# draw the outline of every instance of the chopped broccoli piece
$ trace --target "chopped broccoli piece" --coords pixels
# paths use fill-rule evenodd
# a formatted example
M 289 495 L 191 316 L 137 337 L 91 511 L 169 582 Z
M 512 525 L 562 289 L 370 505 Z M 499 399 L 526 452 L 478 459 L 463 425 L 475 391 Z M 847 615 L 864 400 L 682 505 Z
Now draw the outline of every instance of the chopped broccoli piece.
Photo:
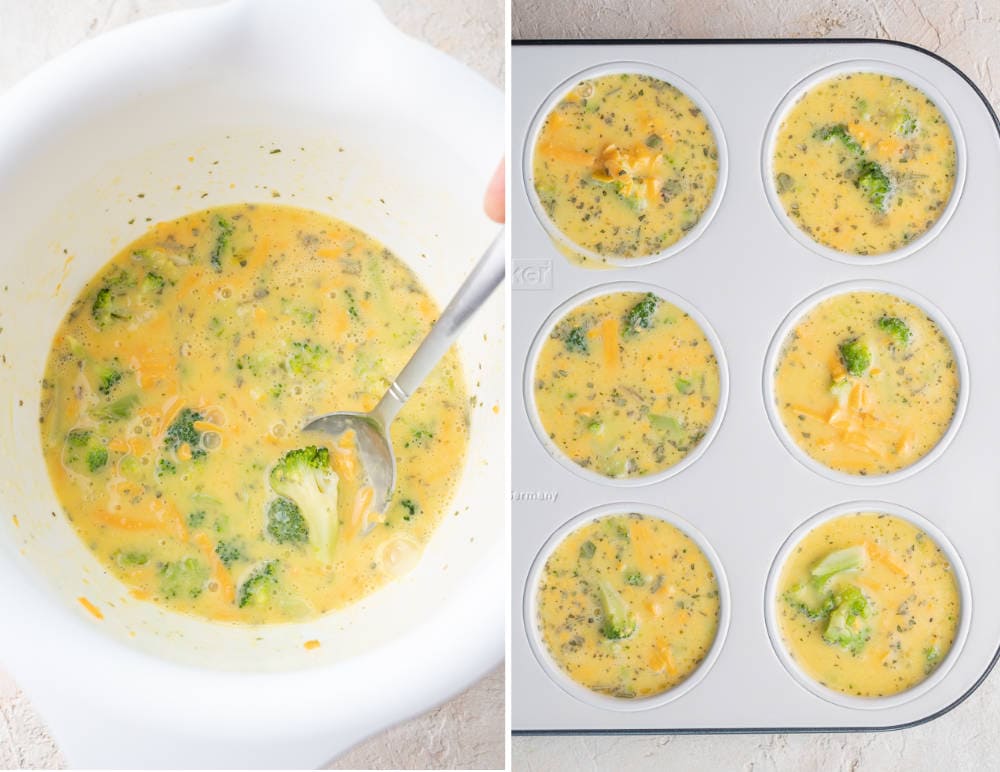
M 193 557 L 189 557 L 182 560 L 165 563 L 159 568 L 160 590 L 165 598 L 187 597 L 193 599 L 200 596 L 210 575 L 210 570 L 205 564 Z
M 123 373 L 115 367 L 109 365 L 101 369 L 98 374 L 98 391 L 105 396 L 110 395 L 111 391 L 119 384 L 123 377 Z
M 663 145 L 662 138 L 658 135 L 654 133 L 648 136 L 645 141 L 646 146 L 652 149 L 659 149 Z
M 825 619 L 833 609 L 835 604 L 833 594 L 823 592 L 812 583 L 796 584 L 787 591 L 784 596 L 785 601 L 812 620 Z
M 872 611 L 870 603 L 862 591 L 854 586 L 848 586 L 836 594 L 834 601 L 834 607 L 830 614 L 828 623 L 823 635 L 824 640 L 857 655 L 871 637 L 871 626 L 867 623 Z
M 420 510 L 419 505 L 411 499 L 404 499 L 399 502 L 401 506 L 406 512 L 403 518 L 406 521 L 410 521 Z
M 66 446 L 65 457 L 66 463 L 80 473 L 86 472 L 93 474 L 101 470 L 107 465 L 109 458 L 109 452 L 99 437 L 89 430 L 76 429 L 70 431 L 66 437 Z
M 625 578 L 626 583 L 631 586 L 643 586 L 645 583 L 645 579 L 641 572 L 637 570 L 631 570 L 626 573 Z
M 87 430 L 82 430 L 76 429 L 70 431 L 67 436 L 67 443 L 70 447 L 77 448 L 82 448 L 87 446 L 91 437 L 91 432 Z
M 339 478 L 331 467 L 329 450 L 324 447 L 308 446 L 287 452 L 272 469 L 269 478 L 271 486 L 275 493 L 296 503 L 307 524 L 310 543 L 321 558 L 328 560 L 332 559 L 336 546 L 339 528 L 337 507 Z
M 176 451 L 184 444 L 188 445 L 193 459 L 199 459 L 207 456 L 207 451 L 202 447 L 201 442 L 202 433 L 194 427 L 194 423 L 203 420 L 202 414 L 189 408 L 183 408 L 165 432 L 164 439 L 164 446 L 169 450 Z
M 217 542 L 215 549 L 216 554 L 227 568 L 237 561 L 245 560 L 246 558 L 240 545 L 233 541 L 221 540 Z
M 871 365 L 872 359 L 868 346 L 857 337 L 843 342 L 839 346 L 839 352 L 845 367 L 850 375 L 862 377 Z
M 879 328 L 886 332 L 900 344 L 905 345 L 909 342 L 911 335 L 911 330 L 904 320 L 898 317 L 893 317 L 883 316 L 878 321 Z
M 91 305 L 91 313 L 92 317 L 99 327 L 104 327 L 111 322 L 127 320 L 131 318 L 125 299 L 127 290 L 134 283 L 126 271 L 120 271 L 115 274 L 106 278 L 102 286 L 95 295 Z
M 287 543 L 296 544 L 308 542 L 309 536 L 309 528 L 297 504 L 288 498 L 278 497 L 268 504 L 266 531 L 275 541 L 283 544 Z
M 200 510 L 189 513 L 187 520 L 188 527 L 197 528 L 204 524 L 207 514 L 205 510 Z
M 864 152 L 862 147 L 850 134 L 845 124 L 834 124 L 819 128 L 813 136 L 821 141 L 838 140 L 843 144 L 846 149 L 859 156 Z
M 918 125 L 916 117 L 904 108 L 896 117 L 893 127 L 894 132 L 905 137 L 910 137 L 917 131 Z
M 867 557 L 865 546 L 857 545 L 832 552 L 827 555 L 811 569 L 812 580 L 816 587 L 820 589 L 824 587 L 832 577 L 843 572 L 859 570 L 864 567 Z
M 648 293 L 627 312 L 624 318 L 623 335 L 635 335 L 642 329 L 649 329 L 653 323 L 653 316 L 659 304 L 659 298 L 652 293 Z
M 593 557 L 596 551 L 596 545 L 592 541 L 588 540 L 581 545 L 579 553 L 581 558 L 585 559 L 589 559 Z
M 617 640 L 630 637 L 636 630 L 637 622 L 634 615 L 620 594 L 606 581 L 602 579 L 598 581 L 598 593 L 603 616 L 602 633 L 608 639 Z
M 90 472 L 92 473 L 96 472 L 105 466 L 108 460 L 108 450 L 104 447 L 98 447 L 89 451 L 87 455 L 87 465 Z
M 156 472 L 158 476 L 164 476 L 176 474 L 177 470 L 176 465 L 168 459 L 161 457 L 157 463 Z
M 663 415 L 650 413 L 646 415 L 652 428 L 657 431 L 664 432 L 672 436 L 678 436 L 683 433 L 683 427 L 677 418 L 669 415 Z
M 107 404 L 96 407 L 90 411 L 90 415 L 99 420 L 107 422 L 114 422 L 130 418 L 133 410 L 139 404 L 139 396 L 135 394 L 131 394 L 119 398 Z
M 925 673 L 929 674 L 936 668 L 940 661 L 941 655 L 940 649 L 935 645 L 924 649 L 925 667 Z
M 153 272 L 147 272 L 142 282 L 141 287 L 142 292 L 147 294 L 162 293 L 165 286 L 165 279 L 160 275 Z
M 236 366 L 238 370 L 248 370 L 254 377 L 259 376 L 268 371 L 272 365 L 272 358 L 268 353 L 259 351 L 255 351 L 241 355 L 236 361 Z
M 278 586 L 277 569 L 277 562 L 272 560 L 255 567 L 239 587 L 237 595 L 238 607 L 243 608 L 250 606 L 258 607 L 268 605 Z
M 695 390 L 693 384 L 690 380 L 680 377 L 675 380 L 675 387 L 680 394 L 689 395 Z
M 564 343 L 567 351 L 587 354 L 589 350 L 586 334 L 586 330 L 580 325 L 569 330 L 564 337 Z
M 119 550 L 112 554 L 112 559 L 122 568 L 140 567 L 147 564 L 149 560 L 149 556 L 147 553 L 134 550 Z
M 213 268 L 218 272 L 222 272 L 222 261 L 224 253 L 230 249 L 234 227 L 232 223 L 220 216 L 216 216 L 214 224 L 217 231 L 216 240 L 210 255 L 210 262 Z
M 859 173 L 855 184 L 861 190 L 872 205 L 880 212 L 885 212 L 888 207 L 892 186 L 890 179 L 878 164 L 872 161 L 864 161 L 859 167 Z
M 604 429 L 604 422 L 598 419 L 595 419 L 588 422 L 587 426 L 588 430 L 593 434 L 602 434 Z
M 328 370 L 332 362 L 332 356 L 322 345 L 299 341 L 291 343 L 292 352 L 287 361 L 288 369 L 296 375 L 307 375 L 313 372 Z

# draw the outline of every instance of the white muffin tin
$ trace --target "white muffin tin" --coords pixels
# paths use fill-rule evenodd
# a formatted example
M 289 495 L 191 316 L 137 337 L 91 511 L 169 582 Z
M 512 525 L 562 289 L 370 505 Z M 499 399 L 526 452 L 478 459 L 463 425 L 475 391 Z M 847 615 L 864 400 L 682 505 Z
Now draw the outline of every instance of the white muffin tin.
M 996 556 L 1000 543 L 1000 358 L 995 341 L 1000 324 L 1000 217 L 1000 126 L 983 96 L 961 71 L 926 51 L 893 42 L 839 41 L 515 42 L 512 58 L 512 524 L 512 727 L 515 733 L 805 731 L 898 728 L 932 719 L 962 701 L 989 673 L 1000 647 L 1000 597 L 994 592 Z M 711 222 L 662 259 L 593 270 L 571 263 L 560 252 L 531 202 L 530 171 L 538 115 L 582 73 L 628 69 L 672 72 L 676 84 L 709 107 L 722 130 L 728 178 Z M 720 364 L 728 377 L 728 399 L 716 433 L 702 441 L 701 455 L 675 474 L 655 476 L 640 486 L 578 473 L 533 428 L 531 387 L 535 339 L 550 330 L 554 312 L 575 297 L 593 296 L 600 285 L 640 281 L 681 299 L 705 318 L 721 344 Z M 534 618 L 534 564 L 550 553 L 552 536 L 584 512 L 643 511 L 677 513 L 715 553 L 727 583 L 722 612 L 729 624 L 715 660 L 697 673 L 698 682 L 669 699 L 649 700 L 639 709 L 621 709 L 567 687 L 540 645 Z M 955 344 L 963 375 L 960 414 L 941 449 L 910 473 L 864 480 L 819 473 L 787 448 L 768 420 L 768 350 L 786 320 L 807 299 L 845 281 L 874 287 L 889 281 L 909 300 L 921 299 Z M 768 635 L 768 617 L 775 612 L 767 579 L 784 544 L 810 517 L 872 508 L 874 502 L 890 513 L 914 512 L 955 562 L 964 604 L 954 651 L 925 684 L 895 698 L 870 701 L 832 699 L 802 682 Z M 860 260 L 828 253 L 794 236 L 769 202 L 768 162 L 772 122 L 817 74 L 857 69 L 905 77 L 935 99 L 953 126 L 960 157 L 956 193 L 939 225 L 906 255 Z

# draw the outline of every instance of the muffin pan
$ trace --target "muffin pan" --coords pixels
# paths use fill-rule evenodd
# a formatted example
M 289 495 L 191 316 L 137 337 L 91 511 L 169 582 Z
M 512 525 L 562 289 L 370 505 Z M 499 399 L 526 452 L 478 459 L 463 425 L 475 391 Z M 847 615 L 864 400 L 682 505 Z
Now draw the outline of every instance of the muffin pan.
M 981 683 L 997 658 L 1000 641 L 1000 601 L 994 599 L 996 551 L 1000 545 L 1000 447 L 994 437 L 1000 422 L 1000 365 L 994 340 L 1000 322 L 1000 305 L 994 300 L 1000 283 L 1000 125 L 981 93 L 963 73 L 928 52 L 901 44 L 867 41 L 595 42 L 514 44 L 512 64 L 512 492 L 512 728 L 517 733 L 869 730 L 896 728 L 929 720 L 956 705 Z M 533 204 L 528 172 L 538 122 L 558 94 L 594 68 L 622 72 L 630 66 L 675 74 L 680 88 L 711 110 L 727 171 L 716 210 L 677 249 L 655 261 L 619 262 L 599 271 L 574 264 L 563 255 Z M 922 299 L 955 347 L 962 375 L 960 402 L 946 439 L 913 469 L 860 484 L 849 476 L 818 473 L 789 449 L 769 422 L 771 347 L 805 301 L 848 281 L 854 285 L 897 286 L 904 297 Z M 710 664 L 666 697 L 624 710 L 568 688 L 546 659 L 534 621 L 534 583 L 539 567 L 569 522 L 594 511 L 667 511 L 716 557 L 726 592 L 721 612 L 727 620 Z M 579 473 L 538 433 L 531 386 L 536 342 L 572 304 L 621 282 L 650 284 L 705 317 L 727 384 L 713 431 L 685 466 L 668 475 L 622 482 Z M 948 658 L 926 682 L 894 699 L 828 700 L 801 682 L 768 629 L 774 606 L 768 578 L 808 520 L 826 513 L 879 509 L 892 513 L 913 513 L 954 559 L 963 601 L 960 637 Z M 908 79 L 940 103 L 956 138 L 959 164 L 955 192 L 940 222 L 901 255 L 839 260 L 796 237 L 772 205 L 768 165 L 770 128 L 806 83 L 850 69 L 879 70 Z

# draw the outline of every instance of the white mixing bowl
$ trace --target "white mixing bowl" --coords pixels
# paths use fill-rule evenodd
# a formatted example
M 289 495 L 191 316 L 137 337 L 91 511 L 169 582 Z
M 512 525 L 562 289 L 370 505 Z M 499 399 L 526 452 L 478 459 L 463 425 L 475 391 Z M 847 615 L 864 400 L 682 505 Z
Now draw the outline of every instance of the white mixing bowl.
M 29 694 L 72 766 L 305 767 L 318 765 L 375 731 L 427 709 L 465 688 L 502 660 L 506 574 L 503 483 L 503 387 L 503 305 L 500 293 L 472 320 L 460 346 L 477 404 L 473 409 L 470 454 L 456 499 L 415 572 L 351 608 L 305 624 L 249 629 L 212 624 L 132 600 L 83 545 L 60 510 L 43 463 L 37 422 L 41 378 L 52 335 L 74 296 L 100 266 L 151 223 L 213 205 L 245 201 L 272 201 L 325 211 L 376 236 L 411 265 L 439 301 L 445 301 L 496 231 L 481 212 L 482 192 L 504 145 L 502 94 L 459 64 L 396 31 L 368 0 L 236 0 L 213 8 L 162 16 L 101 36 L 40 69 L 0 98 L 0 568 L 0 659 Z M 77 602 L 84 595 L 104 612 L 99 622 Z M 302 647 L 310 638 L 322 641 L 318 650 Z

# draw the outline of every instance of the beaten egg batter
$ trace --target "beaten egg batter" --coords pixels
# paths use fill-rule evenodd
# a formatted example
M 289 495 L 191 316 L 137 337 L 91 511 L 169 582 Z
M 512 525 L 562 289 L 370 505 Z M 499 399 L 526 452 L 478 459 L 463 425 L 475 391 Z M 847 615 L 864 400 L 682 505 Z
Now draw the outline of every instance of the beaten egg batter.
M 682 460 L 700 443 L 714 420 L 720 397 L 719 366 L 711 344 L 697 322 L 683 310 L 652 293 L 620 292 L 600 296 L 579 305 L 558 322 L 540 350 L 534 374 L 534 395 L 538 417 L 548 436 L 575 464 L 608 477 L 639 477 L 662 472 Z
M 599 518 L 573 531 L 557 546 L 543 568 L 537 592 L 538 622 L 544 643 L 557 663 L 573 680 L 594 691 L 622 698 L 636 698 L 657 695 L 684 682 L 706 657 L 718 632 L 720 603 L 717 581 L 709 560 L 689 536 L 660 518 L 633 513 Z M 609 593 L 618 605 L 609 616 L 604 607 Z
M 851 73 L 827 79 L 810 89 L 788 112 L 776 134 L 773 155 L 774 184 L 783 207 L 795 224 L 820 244 L 848 254 L 879 255 L 899 249 L 928 231 L 942 214 L 952 194 L 956 176 L 956 151 L 951 129 L 938 107 L 920 90 L 901 79 L 878 73 Z
M 414 564 L 443 514 L 461 472 L 467 443 L 468 399 L 458 356 L 451 351 L 402 410 L 391 431 L 398 465 L 397 487 L 384 514 L 371 511 L 371 494 L 349 433 L 338 439 L 299 432 L 311 417 L 337 410 L 367 411 L 372 408 L 436 319 L 439 310 L 412 272 L 381 244 L 356 229 L 317 213 L 289 207 L 245 204 L 208 210 L 159 224 L 116 255 L 80 293 L 55 335 L 45 373 L 41 411 L 42 444 L 51 479 L 65 512 L 90 551 L 139 598 L 214 620 L 260 623 L 305 619 L 353 603 Z M 289 503 L 272 473 L 287 452 L 305 448 L 314 479 L 313 505 L 332 508 L 332 518 L 309 521 L 305 499 Z M 323 549 L 315 548 L 321 529 L 325 533 Z
M 930 676 L 949 652 L 956 636 L 960 611 L 960 598 L 957 582 L 947 557 L 931 537 L 905 519 L 885 514 L 866 512 L 838 517 L 811 530 L 794 549 L 783 566 L 778 586 L 777 615 L 782 639 L 790 655 L 811 678 L 830 689 L 861 697 L 888 697 L 912 688 Z
M 857 475 L 875 475 L 893 473 L 913 464 L 933 449 L 951 425 L 961 386 L 954 354 L 948 339 L 920 307 L 893 295 L 881 292 L 850 292 L 822 301 L 799 321 L 785 342 L 774 375 L 775 400 L 781 420 L 797 445 L 815 460 L 835 470 Z
M 714 135 L 704 114 L 691 99 L 670 84 L 651 76 L 627 73 L 601 76 L 581 82 L 563 97 L 545 119 L 534 150 L 533 165 L 534 187 L 541 203 L 554 225 L 575 245 L 603 257 L 630 258 L 655 255 L 681 239 L 698 222 L 713 198 L 718 176 L 718 153 Z

